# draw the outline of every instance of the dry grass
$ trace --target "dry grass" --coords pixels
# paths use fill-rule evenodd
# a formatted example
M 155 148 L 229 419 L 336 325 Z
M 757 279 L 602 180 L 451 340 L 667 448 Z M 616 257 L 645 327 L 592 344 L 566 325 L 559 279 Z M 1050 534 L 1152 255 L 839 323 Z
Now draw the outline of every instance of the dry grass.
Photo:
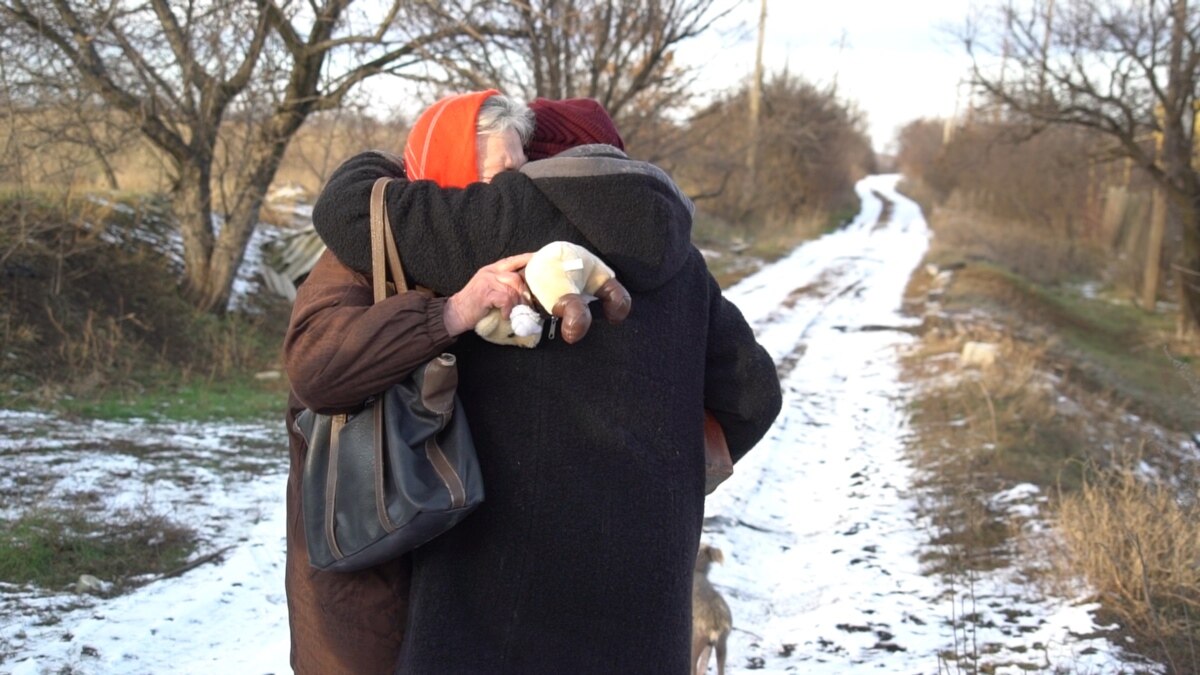
M 1172 673 L 1190 673 L 1200 661 L 1200 514 L 1194 491 L 1181 500 L 1178 487 L 1150 477 L 1133 462 L 1107 468 L 1091 467 L 1080 489 L 1062 497 L 1056 520 L 1065 547 L 1064 571 L 1072 576 L 1084 578 L 1100 598 L 1106 610 L 1114 616 L 1136 636 L 1143 649 L 1169 664 Z
M 182 296 L 176 282 L 176 273 L 153 241 L 169 227 L 162 205 L 138 200 L 115 202 L 78 199 L 65 203 L 56 196 L 0 196 L 0 219 L 19 226 L 0 229 L 0 351 L 7 365 L 0 373 L 0 405 L 54 406 L 84 399 L 110 401 L 183 387 L 202 381 L 250 379 L 256 371 L 278 367 L 278 345 L 286 319 L 287 304 L 266 298 L 259 312 L 218 317 L 196 311 Z M 261 397 L 279 404 L 281 393 L 263 391 Z
M 762 265 L 776 261 L 793 251 L 803 241 L 813 239 L 848 223 L 853 214 L 843 213 L 832 214 L 824 211 L 804 214 L 789 220 L 776 218 L 752 225 L 736 225 L 698 209 L 695 215 L 692 232 L 692 240 L 699 247 L 717 255 L 708 259 L 709 269 L 722 288 L 726 288 L 759 269 Z
M 354 115 L 347 111 L 337 111 L 321 116 L 315 116 L 299 131 L 290 144 L 275 179 L 275 185 L 298 185 L 315 196 L 331 172 L 350 156 L 367 149 L 376 149 L 401 154 L 407 137 L 407 126 L 400 121 L 380 122 Z
M 954 483 L 970 482 L 986 492 L 1024 482 L 1050 487 L 1061 481 L 1074 455 L 1071 448 L 1079 439 L 1073 437 L 1058 408 L 1055 379 L 1045 371 L 1048 344 L 1017 339 L 995 327 L 972 325 L 966 332 L 927 336 L 919 350 L 905 357 L 907 374 L 924 381 L 915 412 L 918 427 L 932 429 L 930 442 L 917 445 L 917 451 L 927 463 L 950 473 L 938 478 Z M 997 364 L 984 369 L 962 367 L 959 354 L 967 341 L 992 343 L 998 346 Z M 945 453 L 938 446 L 954 447 L 955 453 Z
M 776 261 L 794 250 L 799 243 L 817 237 L 848 222 L 836 215 L 823 211 L 806 213 L 789 220 L 769 220 L 755 230 L 749 238 L 750 245 L 748 252 L 754 257 L 768 263 Z
M 1016 564 L 1031 581 L 1053 588 L 1078 590 L 1081 579 L 1098 597 L 1106 614 L 1133 638 L 1135 650 L 1169 666 L 1172 673 L 1194 673 L 1200 631 L 1200 522 L 1197 468 L 1178 453 L 1185 435 L 1169 435 L 1127 414 L 1127 409 L 1163 405 L 1140 388 L 1154 383 L 1187 409 L 1194 366 L 1183 361 L 1168 362 L 1153 350 L 1137 348 L 1162 327 L 1139 312 L 1109 303 L 1056 294 L 995 268 L 968 264 L 946 281 L 919 270 L 908 287 L 909 307 L 926 314 L 928 331 L 903 363 L 908 380 L 919 384 L 913 405 L 912 455 L 923 476 L 922 510 L 932 526 L 930 552 L 922 558 L 929 570 L 959 581 L 1000 564 Z M 991 495 L 1019 483 L 1033 483 L 1051 498 L 1047 510 L 1056 526 L 1053 535 L 1032 537 L 1006 514 L 996 511 Z M 958 354 L 968 339 L 998 345 L 997 365 L 982 369 L 963 368 Z M 1098 386 L 1098 382 L 1124 380 L 1123 389 Z M 1141 381 L 1118 374 L 1140 372 Z M 931 293 L 939 305 L 926 305 Z M 1161 409 L 1157 417 L 1176 418 Z
M 906 175 L 899 180 L 896 188 L 899 193 L 916 202 L 921 208 L 927 219 L 931 219 L 936 212 L 938 195 L 924 180 Z
M 939 656 L 939 673 L 1001 672 L 983 663 L 988 647 L 975 643 L 974 581 L 981 572 L 1010 567 L 1033 573 L 1023 555 L 1027 549 L 1028 517 L 1012 512 L 993 496 L 1020 484 L 1033 483 L 1048 493 L 1058 479 L 1070 483 L 1078 454 L 1091 448 L 1072 419 L 1061 414 L 1053 381 L 1044 370 L 1047 349 L 1044 344 L 1012 338 L 1001 326 L 979 321 L 931 328 L 902 361 L 906 381 L 916 384 L 912 405 L 912 432 L 908 446 L 919 477 L 915 494 L 919 512 L 929 528 L 927 545 L 921 548 L 920 560 L 927 573 L 940 576 L 952 595 L 949 622 L 955 629 L 955 647 Z M 996 364 L 985 368 L 965 367 L 959 360 L 963 345 L 970 340 L 998 345 Z
M 1094 277 L 1106 260 L 1101 250 L 1059 235 L 1051 228 L 1026 225 L 1018 222 L 986 215 L 982 211 L 970 208 L 953 197 L 948 204 L 937 210 L 930 223 L 935 235 L 930 256 L 932 262 L 947 262 L 951 259 L 989 261 L 1037 283 L 1054 284 Z
M 933 568 L 953 575 L 976 569 L 988 553 L 1010 554 L 1029 580 L 1078 593 L 1081 580 L 1099 598 L 1105 614 L 1135 640 L 1129 647 L 1167 665 L 1171 673 L 1196 673 L 1200 658 L 1200 523 L 1195 462 L 1188 455 L 1190 436 L 1200 425 L 1200 378 L 1197 374 L 1196 345 L 1174 335 L 1174 316 L 1144 313 L 1123 299 L 1138 287 L 1145 217 L 1144 178 L 1121 176 L 1121 165 L 1085 161 L 1095 146 L 1087 132 L 1043 133 L 1023 143 L 1012 143 L 1003 128 L 977 128 L 944 146 L 932 126 L 923 145 L 909 143 L 907 193 L 922 204 L 935 235 L 926 262 L 955 270 L 947 280 L 918 272 L 907 290 L 906 307 L 924 316 L 929 331 L 904 367 L 920 386 L 914 406 L 914 456 L 927 474 L 935 542 L 947 544 Z M 989 513 L 989 496 L 1017 481 L 1039 485 L 1055 528 L 1039 537 L 1018 537 L 1000 513 Z M 979 372 L 961 370 L 954 354 L 968 338 L 1000 345 L 999 367 Z M 1100 298 L 1072 287 L 1082 281 L 1103 292 Z
M 1012 333 L 1029 340 L 1040 340 L 1042 335 L 1052 335 L 1049 368 L 1090 389 L 1095 396 L 1109 399 L 1132 412 L 1171 429 L 1187 431 L 1200 428 L 1200 400 L 1190 383 L 1197 381 L 1195 345 L 1176 340 L 1173 317 L 1163 314 L 1148 314 L 1128 303 L 1088 297 L 1070 288 L 1039 285 L 1003 269 L 987 265 L 969 265 L 955 272 L 942 304 L 949 317 L 984 311 L 1004 321 Z
M 73 191 L 110 189 L 107 167 L 120 190 L 138 193 L 159 193 L 167 191 L 174 180 L 168 159 L 138 134 L 121 126 L 127 124 L 111 111 L 91 121 L 90 133 L 81 133 L 82 122 L 65 117 L 62 111 L 39 110 L 28 112 L 8 112 L 0 116 L 0 141 L 20 139 L 16 156 L 0 163 L 0 183 L 57 186 Z M 331 172 L 349 156 L 365 149 L 402 150 L 408 127 L 401 120 L 381 121 L 347 110 L 312 115 L 290 143 L 275 179 L 275 185 L 297 185 L 315 195 Z M 236 166 L 250 146 L 249 137 L 258 127 L 226 122 L 216 150 L 214 192 L 219 210 L 223 199 L 233 198 L 233 176 L 223 168 Z M 97 140 L 95 148 L 64 140 L 64 130 L 70 130 L 72 136 Z
M 1013 553 L 1012 532 L 1004 514 L 994 512 L 989 496 L 1025 482 L 1049 489 L 1057 484 L 1078 484 L 1078 455 L 1089 446 L 1058 408 L 1053 382 L 1044 372 L 1045 345 L 1017 340 L 995 329 L 976 324 L 968 332 L 936 331 L 927 335 L 916 350 L 904 356 L 906 379 L 922 383 L 912 405 L 914 434 L 909 446 L 920 471 L 926 515 L 935 528 L 930 542 L 939 546 L 924 559 L 932 571 L 950 573 L 993 568 L 1007 563 Z M 962 347 L 968 340 L 994 343 L 999 346 L 997 364 L 985 369 L 963 368 L 958 360 Z

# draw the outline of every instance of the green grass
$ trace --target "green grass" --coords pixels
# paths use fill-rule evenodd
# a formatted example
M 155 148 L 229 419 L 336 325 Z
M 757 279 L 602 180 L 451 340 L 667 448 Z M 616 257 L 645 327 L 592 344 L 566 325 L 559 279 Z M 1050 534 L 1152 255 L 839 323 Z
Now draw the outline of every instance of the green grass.
M 822 231 L 823 234 L 831 233 L 845 227 L 854 221 L 861 209 L 861 201 L 857 199 L 855 204 L 846 206 L 829 214 L 826 219 L 826 223 Z
M 77 581 L 81 574 L 89 574 L 113 584 L 112 592 L 118 592 L 135 576 L 168 572 L 182 565 L 195 549 L 195 536 L 191 531 L 175 524 L 163 517 L 149 514 L 118 513 L 103 521 L 81 511 L 55 510 L 32 511 L 13 522 L 0 522 L 0 580 L 16 584 L 29 584 L 52 590 L 60 590 Z
M 1200 430 L 1200 399 L 1192 386 L 1198 380 L 1195 364 L 1187 357 L 1170 357 L 1163 348 L 1174 329 L 1174 318 L 1168 315 L 1147 313 L 1133 306 L 1085 296 L 1070 289 L 1036 285 L 1004 269 L 984 264 L 972 264 L 958 271 L 947 293 L 946 308 L 954 310 L 982 307 L 1013 315 L 1025 325 L 1042 325 L 1059 339 L 1054 351 L 1065 360 L 1073 377 L 1098 391 L 1108 394 L 1137 414 L 1178 430 Z
M 208 381 L 196 378 L 189 382 L 174 384 L 163 383 L 132 393 L 112 392 L 78 398 L 62 398 L 53 406 L 62 412 L 82 417 L 98 419 L 131 419 L 135 418 L 176 422 L 244 422 L 281 417 L 287 404 L 287 383 L 281 380 L 261 382 L 247 375 L 227 380 Z M 44 409 L 43 405 L 20 405 L 20 400 L 6 407 L 36 407 Z M 8 403 L 0 395 L 0 407 Z

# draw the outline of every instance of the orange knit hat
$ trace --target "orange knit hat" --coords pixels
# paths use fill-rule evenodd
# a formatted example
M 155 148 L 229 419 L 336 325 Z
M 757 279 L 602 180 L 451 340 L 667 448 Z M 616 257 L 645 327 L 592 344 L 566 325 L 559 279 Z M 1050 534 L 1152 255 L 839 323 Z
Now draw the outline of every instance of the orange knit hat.
M 478 113 L 482 103 L 489 97 L 500 93 L 494 89 L 444 97 L 424 111 L 418 118 L 409 133 L 404 155 L 406 172 L 410 180 L 431 180 L 443 187 L 464 187 L 480 180 L 477 159 L 476 133 Z

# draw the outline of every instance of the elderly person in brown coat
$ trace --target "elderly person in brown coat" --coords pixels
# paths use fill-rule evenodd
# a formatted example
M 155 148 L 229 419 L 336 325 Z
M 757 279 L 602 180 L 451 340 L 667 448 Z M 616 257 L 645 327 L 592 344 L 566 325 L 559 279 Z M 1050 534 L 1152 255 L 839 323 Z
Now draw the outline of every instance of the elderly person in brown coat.
M 297 672 L 323 675 L 389 673 L 394 670 L 405 628 L 411 560 L 407 557 L 356 573 L 319 572 L 308 567 L 300 501 L 300 483 L 306 447 L 294 425 L 295 415 L 306 406 L 323 413 L 354 409 L 366 398 L 403 379 L 412 370 L 453 344 L 457 336 L 469 330 L 494 307 L 507 313 L 529 293 L 518 273 L 530 254 L 512 256 L 479 268 L 462 289 L 445 297 L 431 297 L 418 293 L 397 294 L 374 306 L 368 263 L 360 272 L 341 263 L 333 253 L 326 250 L 298 290 L 284 347 L 286 364 L 293 386 L 286 419 L 290 440 L 290 471 L 287 490 L 287 561 L 286 580 L 292 641 L 292 668 Z M 521 144 L 531 133 L 531 124 L 517 108 L 513 113 L 492 115 L 478 131 L 483 138 L 503 137 L 510 142 L 485 154 L 489 173 L 516 168 L 525 162 Z M 514 152 L 510 136 L 518 138 Z
M 344 590 L 358 618 L 391 602 L 402 612 L 404 565 L 412 564 L 406 617 L 375 618 L 374 634 L 405 630 L 397 669 L 412 673 L 685 672 L 689 664 L 691 575 L 703 514 L 705 473 L 702 434 L 703 408 L 711 409 L 727 435 L 732 456 L 738 460 L 763 436 L 780 408 L 780 393 L 774 367 L 738 311 L 723 298 L 689 238 L 691 207 L 661 170 L 626 158 L 618 148 L 592 146 L 495 175 L 492 181 L 449 190 L 425 181 L 408 182 L 403 163 L 384 153 L 365 153 L 349 160 L 332 177 L 314 211 L 314 223 L 342 266 L 365 271 L 367 194 L 377 177 L 397 179 L 388 189 L 388 210 L 410 280 L 452 298 L 484 263 L 563 239 L 584 246 L 607 261 L 633 295 L 633 311 L 621 326 L 596 322 L 584 340 L 574 346 L 546 337 L 535 350 L 498 346 L 465 334 L 447 348 L 460 359 L 460 395 L 475 438 L 488 499 L 460 525 L 381 572 L 378 585 Z M 347 310 L 360 299 L 330 292 L 324 305 L 310 303 L 289 331 L 288 364 L 300 403 L 329 410 L 348 405 L 349 375 L 307 356 L 305 345 L 325 315 Z M 304 568 L 303 547 L 292 540 L 288 552 L 295 643 L 298 624 L 326 629 L 338 622 L 310 617 L 323 603 L 297 604 L 298 586 L 336 584 Z M 534 102 L 546 129 L 569 127 L 584 137 L 611 123 L 556 102 Z M 294 664 L 303 670 L 305 646 L 298 644 Z M 375 352 L 366 358 L 401 362 L 405 359 Z M 470 127 L 445 129 L 453 137 L 475 132 Z M 350 336 L 356 327 L 343 323 L 337 329 Z

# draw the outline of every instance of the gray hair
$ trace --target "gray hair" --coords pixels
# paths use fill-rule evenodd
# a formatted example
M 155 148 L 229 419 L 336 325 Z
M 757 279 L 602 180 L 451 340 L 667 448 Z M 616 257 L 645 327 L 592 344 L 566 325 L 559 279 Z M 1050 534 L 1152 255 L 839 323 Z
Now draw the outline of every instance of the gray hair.
M 477 121 L 477 135 L 500 133 L 508 129 L 516 130 L 523 146 L 528 144 L 532 136 L 535 119 L 532 111 L 524 104 L 516 101 L 504 95 L 493 95 L 484 100 L 479 110 Z

